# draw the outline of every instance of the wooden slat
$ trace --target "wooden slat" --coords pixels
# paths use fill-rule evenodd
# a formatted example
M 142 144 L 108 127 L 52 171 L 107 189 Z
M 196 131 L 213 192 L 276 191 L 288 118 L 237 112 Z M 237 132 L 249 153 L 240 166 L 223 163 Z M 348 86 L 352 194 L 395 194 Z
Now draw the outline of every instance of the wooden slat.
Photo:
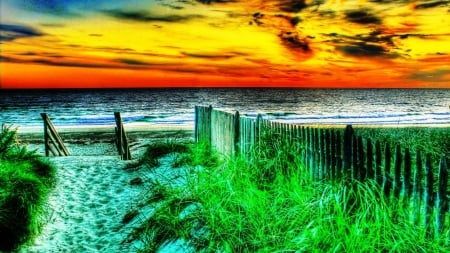
M 436 225 L 436 229 L 435 233 L 438 234 L 442 231 L 445 224 L 445 217 L 448 210 L 449 201 L 447 197 L 448 191 L 448 170 L 446 160 L 444 155 L 440 160 L 439 169 L 439 181 L 436 204 L 437 212 Z
M 41 113 L 41 116 L 44 122 L 44 137 L 45 153 L 48 157 L 50 152 L 55 156 L 68 156 L 71 154 L 70 153 L 65 146 L 60 136 L 53 125 L 49 117 L 46 113 Z

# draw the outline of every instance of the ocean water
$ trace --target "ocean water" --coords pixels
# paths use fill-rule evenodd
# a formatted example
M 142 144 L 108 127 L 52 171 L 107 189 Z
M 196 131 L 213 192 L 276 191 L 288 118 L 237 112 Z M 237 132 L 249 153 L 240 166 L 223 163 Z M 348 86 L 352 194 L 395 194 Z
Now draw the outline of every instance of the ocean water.
M 0 90 L 0 122 L 25 127 L 42 126 L 41 113 L 46 112 L 56 126 L 103 125 L 115 125 L 113 112 L 120 111 L 125 125 L 153 126 L 172 125 L 194 126 L 194 109 L 196 105 L 206 106 L 210 105 L 217 109 L 232 112 L 239 111 L 243 116 L 256 117 L 259 113 L 265 118 L 286 122 L 301 124 L 335 124 L 339 125 L 350 124 L 368 124 L 391 125 L 401 124 L 420 125 L 441 125 L 450 124 L 450 89 L 101 89 L 91 90 Z

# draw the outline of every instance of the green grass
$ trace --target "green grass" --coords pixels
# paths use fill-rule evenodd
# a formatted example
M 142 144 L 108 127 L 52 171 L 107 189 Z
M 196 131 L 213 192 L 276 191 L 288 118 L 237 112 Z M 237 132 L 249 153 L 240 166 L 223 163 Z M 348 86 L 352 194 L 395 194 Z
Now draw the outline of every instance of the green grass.
M 187 187 L 172 188 L 162 185 L 158 185 L 156 213 L 139 231 L 146 245 L 140 252 L 155 252 L 162 243 L 181 237 L 200 252 L 450 252 L 450 229 L 447 225 L 438 237 L 427 237 L 425 227 L 411 223 L 412 210 L 401 201 L 385 197 L 375 182 L 369 180 L 364 182 L 353 181 L 349 179 L 339 182 L 313 181 L 297 155 L 301 147 L 273 137 L 269 133 L 266 137 L 265 145 L 254 149 L 249 158 L 239 157 L 221 161 L 216 159 L 191 175 Z M 426 135 L 419 131 L 415 137 L 412 132 L 390 129 L 377 135 L 374 129 L 362 134 L 382 141 L 386 140 L 423 149 L 437 155 L 447 151 L 447 140 L 442 140 L 448 133 L 440 130 L 434 133 L 430 130 L 430 138 L 421 139 Z M 184 155 L 191 166 L 196 166 L 195 161 L 207 161 L 211 155 L 215 156 L 207 146 L 193 146 Z M 189 212 L 184 211 L 190 206 L 196 206 Z M 425 139 L 433 144 L 421 144 Z M 363 131 L 356 129 L 357 134 Z
M 423 153 L 430 153 L 435 161 L 445 155 L 450 158 L 450 128 L 446 127 L 439 127 L 435 128 L 431 127 L 415 127 L 393 128 L 365 128 L 361 127 L 359 128 L 354 128 L 356 134 L 365 138 L 370 138 L 373 140 L 378 140 L 382 143 L 389 143 L 393 147 L 398 144 L 404 148 L 408 148 L 412 151 L 419 150 Z
M 54 167 L 44 161 L 39 159 L 35 152 L 26 150 L 27 148 L 16 143 L 16 130 L 6 126 L 0 134 L 0 251 L 9 251 L 16 248 L 38 234 L 41 226 L 40 216 L 44 210 L 44 202 L 50 190 L 53 186 L 55 182 L 54 172 Z

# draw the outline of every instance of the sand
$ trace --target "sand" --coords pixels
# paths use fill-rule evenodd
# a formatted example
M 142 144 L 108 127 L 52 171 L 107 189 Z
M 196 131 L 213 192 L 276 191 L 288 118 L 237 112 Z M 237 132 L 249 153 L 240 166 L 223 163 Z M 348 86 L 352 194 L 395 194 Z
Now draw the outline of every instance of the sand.
M 133 167 L 150 142 L 171 139 L 192 139 L 192 131 L 184 129 L 156 130 L 144 131 L 140 130 L 127 132 L 130 142 L 131 153 L 134 159 L 129 161 L 122 161 L 117 154 L 114 142 L 114 135 L 104 129 L 86 130 L 78 131 L 72 129 L 68 131 L 60 131 L 61 136 L 72 155 L 67 157 L 51 157 L 47 159 L 56 166 L 57 184 L 50 194 L 46 208 L 46 212 L 42 218 L 43 225 L 41 233 L 32 242 L 21 249 L 17 253 L 96 252 L 135 252 L 142 247 L 142 242 L 136 241 L 127 241 L 127 237 L 132 230 L 140 225 L 153 214 L 153 208 L 142 203 L 149 191 L 149 182 L 156 177 L 165 177 L 171 174 L 165 172 L 168 162 L 164 163 L 156 170 L 137 169 Z M 37 149 L 38 154 L 44 155 L 42 134 L 35 131 L 19 132 L 19 142 L 28 144 L 30 149 Z M 123 218 L 128 211 L 139 207 L 139 215 L 126 224 L 122 222 Z M 170 252 L 177 247 L 183 252 L 184 245 L 170 244 L 167 251 L 162 248 L 161 252 Z M 143 179 L 143 184 L 131 185 L 131 181 L 137 178 Z

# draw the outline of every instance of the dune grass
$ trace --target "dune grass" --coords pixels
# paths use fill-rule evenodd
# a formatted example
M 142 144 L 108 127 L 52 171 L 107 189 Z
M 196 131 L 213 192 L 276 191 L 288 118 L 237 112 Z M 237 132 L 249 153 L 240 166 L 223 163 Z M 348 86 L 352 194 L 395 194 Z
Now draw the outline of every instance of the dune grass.
M 445 227 L 440 235 L 432 238 L 426 236 L 426 231 L 423 226 L 412 224 L 410 214 L 413 210 L 399 201 L 385 196 L 374 181 L 359 182 L 348 179 L 340 182 L 313 181 L 298 157 L 299 146 L 292 145 L 280 139 L 270 139 L 270 133 L 264 146 L 256 147 L 248 157 L 238 157 L 221 160 L 211 163 L 189 176 L 187 186 L 175 188 L 162 185 L 156 187 L 163 197 L 159 199 L 155 214 L 140 231 L 144 239 L 145 247 L 139 252 L 155 252 L 161 245 L 180 237 L 198 252 L 446 252 L 450 252 L 450 227 Z M 185 156 L 197 157 L 184 159 L 191 166 L 196 166 L 195 161 L 207 161 L 214 153 L 204 145 L 190 147 Z M 406 140 L 428 151 L 430 144 L 422 144 L 422 132 L 417 137 L 406 132 L 402 141 L 399 137 L 403 134 L 389 137 L 389 141 L 405 143 Z M 447 150 L 447 146 L 435 147 L 436 144 L 444 140 L 434 140 L 446 132 L 441 132 L 437 135 L 432 135 L 431 143 L 435 154 L 441 154 Z M 383 140 L 384 133 L 379 135 L 369 131 L 372 138 Z
M 404 148 L 409 148 L 412 150 L 419 150 L 424 153 L 430 153 L 434 160 L 438 160 L 443 154 L 450 158 L 450 128 L 446 127 L 413 127 L 391 128 L 369 128 L 359 127 L 354 129 L 356 134 L 365 138 L 370 138 L 374 140 L 378 140 L 382 143 L 389 143 L 393 147 L 399 143 Z
M 44 203 L 49 191 L 53 186 L 55 182 L 54 167 L 47 162 L 40 159 L 33 151 L 29 151 L 26 147 L 16 142 L 16 130 L 9 127 L 4 127 L 0 133 L 0 251 L 11 251 L 27 241 L 40 232 L 41 223 L 39 219 L 44 207 Z

